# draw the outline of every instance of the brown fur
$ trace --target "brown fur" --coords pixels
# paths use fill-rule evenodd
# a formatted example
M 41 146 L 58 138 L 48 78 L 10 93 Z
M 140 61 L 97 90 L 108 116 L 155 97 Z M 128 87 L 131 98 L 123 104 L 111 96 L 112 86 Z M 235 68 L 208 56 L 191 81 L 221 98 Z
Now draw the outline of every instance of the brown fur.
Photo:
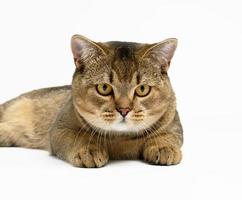
M 181 160 L 181 153 L 180 149 L 183 141 L 182 128 L 176 108 L 176 100 L 167 73 L 176 45 L 176 40 L 172 39 L 154 44 L 144 44 L 121 42 L 96 43 L 84 37 L 76 35 L 72 39 L 72 48 L 76 69 L 71 86 L 67 86 L 37 90 L 22 95 L 0 106 L 0 146 L 20 146 L 30 148 L 46 149 L 61 159 L 65 160 L 78 167 L 102 167 L 111 159 L 143 159 L 151 164 L 165 165 L 178 164 Z M 117 111 L 117 107 L 130 108 L 130 113 L 127 117 L 127 123 L 131 128 L 124 131 L 119 131 L 116 125 L 120 116 Z M 95 84 L 108 83 L 113 86 L 113 94 L 108 96 L 101 96 L 96 92 Z M 150 94 L 141 98 L 135 96 L 135 88 L 140 84 L 149 84 L 152 88 Z

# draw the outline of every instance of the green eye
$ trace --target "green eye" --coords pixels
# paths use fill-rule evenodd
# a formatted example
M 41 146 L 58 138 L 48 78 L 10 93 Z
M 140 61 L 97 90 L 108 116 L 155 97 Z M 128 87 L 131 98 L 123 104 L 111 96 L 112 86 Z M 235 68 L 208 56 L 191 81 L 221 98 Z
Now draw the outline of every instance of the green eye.
M 97 92 L 102 95 L 105 96 L 110 95 L 112 92 L 112 86 L 108 85 L 110 84 L 102 83 L 104 84 L 98 84 L 96 87 Z
M 142 97 L 147 96 L 149 93 L 151 89 L 152 88 L 148 85 L 141 85 L 137 87 L 135 91 L 137 95 L 137 96 Z

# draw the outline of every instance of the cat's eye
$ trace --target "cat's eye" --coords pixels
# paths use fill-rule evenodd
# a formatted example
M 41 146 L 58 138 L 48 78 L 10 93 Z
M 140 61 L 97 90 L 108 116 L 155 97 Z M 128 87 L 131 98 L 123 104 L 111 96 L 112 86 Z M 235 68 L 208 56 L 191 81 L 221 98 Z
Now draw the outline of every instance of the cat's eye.
M 146 85 L 141 85 L 137 87 L 135 91 L 137 96 L 142 97 L 146 96 L 150 93 L 151 87 L 150 86 L 145 84 Z
M 103 83 L 102 84 L 98 84 L 96 87 L 97 92 L 102 95 L 105 96 L 110 95 L 112 92 L 112 86 L 108 85 L 110 84 Z

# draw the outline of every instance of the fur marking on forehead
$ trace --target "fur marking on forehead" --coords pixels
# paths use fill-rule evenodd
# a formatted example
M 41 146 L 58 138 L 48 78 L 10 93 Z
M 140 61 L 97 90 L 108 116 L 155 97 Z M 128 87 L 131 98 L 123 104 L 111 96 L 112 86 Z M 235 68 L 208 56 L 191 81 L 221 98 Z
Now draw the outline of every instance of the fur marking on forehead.
M 137 67 L 137 62 L 135 58 L 133 50 L 128 46 L 125 43 L 120 46 L 116 48 L 115 53 L 112 64 L 112 69 L 115 71 L 120 82 L 131 82 L 134 74 L 137 70 L 138 66 Z

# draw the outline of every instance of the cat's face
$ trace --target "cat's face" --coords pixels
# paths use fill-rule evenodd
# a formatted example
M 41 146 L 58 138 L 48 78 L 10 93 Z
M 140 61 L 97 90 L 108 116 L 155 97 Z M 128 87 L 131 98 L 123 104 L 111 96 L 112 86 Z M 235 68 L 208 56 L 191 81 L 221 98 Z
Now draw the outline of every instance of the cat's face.
M 149 128 L 159 120 L 166 111 L 170 103 L 176 101 L 166 72 L 169 66 L 172 57 L 176 48 L 177 39 L 169 39 L 162 42 L 150 45 L 145 44 L 118 42 L 96 43 L 76 34 L 72 39 L 72 47 L 75 63 L 77 67 L 73 80 L 72 87 L 74 105 L 79 114 L 90 124 L 95 127 L 104 131 L 129 133 L 142 131 Z

